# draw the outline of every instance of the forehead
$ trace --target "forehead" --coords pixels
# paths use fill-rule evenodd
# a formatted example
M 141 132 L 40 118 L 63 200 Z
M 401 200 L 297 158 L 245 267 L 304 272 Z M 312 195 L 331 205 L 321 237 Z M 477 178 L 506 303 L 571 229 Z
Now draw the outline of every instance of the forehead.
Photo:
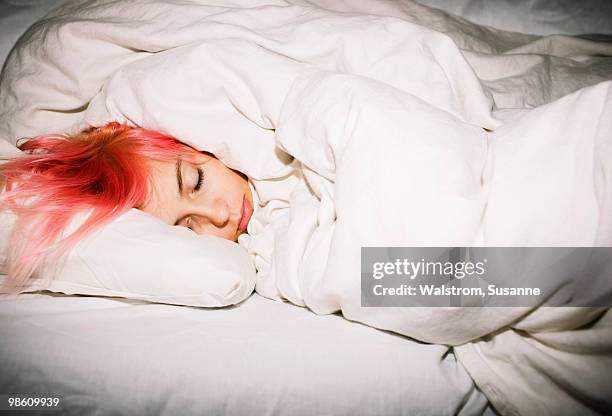
M 170 224 L 174 224 L 175 211 L 179 209 L 180 197 L 178 190 L 176 171 L 176 165 L 178 158 L 174 161 L 148 161 L 150 174 L 149 181 L 149 189 L 147 201 L 139 208 L 143 211 L 158 217 Z

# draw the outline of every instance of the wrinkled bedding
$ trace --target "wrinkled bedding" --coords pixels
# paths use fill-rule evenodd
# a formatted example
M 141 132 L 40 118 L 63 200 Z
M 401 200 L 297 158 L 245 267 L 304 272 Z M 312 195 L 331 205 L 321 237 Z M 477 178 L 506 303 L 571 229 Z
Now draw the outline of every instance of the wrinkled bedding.
M 221 309 L 189 308 L 118 299 L 56 295 L 26 294 L 14 299 L 0 299 L 0 390 L 5 394 L 51 395 L 61 398 L 64 414 L 202 415 L 215 414 L 248 416 L 256 414 L 287 414 L 291 415 L 336 414 L 366 415 L 377 414 L 410 415 L 480 415 L 487 403 L 466 372 L 445 346 L 418 343 L 361 325 L 349 324 L 339 316 L 319 317 L 302 308 L 291 307 L 254 295 L 239 306 Z
M 611 201 L 612 147 L 611 45 L 567 36 L 538 37 L 481 27 L 412 2 L 339 1 L 252 2 L 226 2 L 224 7 L 188 3 L 84 1 L 65 5 L 24 36 L 8 61 L 0 81 L 0 136 L 10 141 L 52 131 L 69 131 L 114 119 L 163 130 L 217 157 L 252 178 L 261 206 L 240 243 L 251 253 L 258 269 L 257 291 L 265 296 L 307 306 L 322 315 L 340 310 L 348 318 L 428 342 L 451 345 L 471 376 L 501 414 L 566 413 L 601 413 L 612 406 L 603 377 L 612 369 L 611 318 L 607 310 L 580 308 L 495 309 L 361 309 L 359 301 L 359 246 L 368 245 L 612 245 Z
M 563 0 L 523 0 L 519 2 L 510 0 L 418 0 L 419 3 L 441 9 L 479 24 L 494 27 L 500 29 L 540 35 L 565 34 L 603 34 L 612 35 L 612 3 L 606 0 L 585 0 L 568 2 Z
M 361 247 L 408 246 L 612 246 L 610 222 L 612 188 L 608 180 L 612 171 L 612 82 L 585 89 L 508 121 L 490 134 L 416 98 L 371 80 L 333 73 L 298 79 L 286 98 L 276 131 L 279 144 L 301 161 L 308 186 L 294 188 L 290 202 L 291 211 L 284 226 L 276 231 L 269 273 L 258 280 L 258 292 L 272 298 L 284 298 L 324 315 L 340 309 L 347 318 L 433 343 L 455 345 L 454 350 L 498 410 L 506 414 L 561 413 L 584 413 L 611 408 L 605 378 L 612 363 L 610 313 L 596 308 L 555 307 L 519 308 L 363 308 L 359 281 Z M 542 301 L 563 294 L 564 300 L 552 305 L 568 305 L 581 288 L 560 275 L 552 286 L 545 273 L 525 282 L 546 291 Z M 612 293 L 611 266 L 587 283 L 602 288 L 594 297 Z M 573 398 L 556 384 L 570 382 Z M 583 397 L 602 402 L 591 410 Z M 250 242 L 257 246 L 263 237 L 255 233 Z M 514 277 L 515 282 L 525 281 L 520 268 Z M 589 330 L 573 331 L 595 321 Z

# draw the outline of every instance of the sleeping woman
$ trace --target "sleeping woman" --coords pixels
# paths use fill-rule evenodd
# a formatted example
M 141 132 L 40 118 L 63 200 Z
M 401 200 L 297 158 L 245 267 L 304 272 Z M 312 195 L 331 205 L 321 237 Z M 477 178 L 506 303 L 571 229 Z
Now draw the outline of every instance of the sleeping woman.
M 198 234 L 208 234 L 234 241 L 245 232 L 253 210 L 253 196 L 245 175 L 229 168 L 211 154 L 198 151 L 168 135 L 158 132 L 112 122 L 103 126 L 88 128 L 75 135 L 47 135 L 33 138 L 18 146 L 25 154 L 0 166 L 0 177 L 5 187 L 0 197 L 1 208 L 11 210 L 17 218 L 9 241 L 8 274 L 3 291 L 25 286 L 35 270 L 47 256 L 57 258 L 75 245 L 78 241 L 131 208 L 138 208 L 159 218 L 171 225 L 185 226 Z M 63 232 L 77 213 L 91 211 L 88 217 L 75 232 L 65 236 Z

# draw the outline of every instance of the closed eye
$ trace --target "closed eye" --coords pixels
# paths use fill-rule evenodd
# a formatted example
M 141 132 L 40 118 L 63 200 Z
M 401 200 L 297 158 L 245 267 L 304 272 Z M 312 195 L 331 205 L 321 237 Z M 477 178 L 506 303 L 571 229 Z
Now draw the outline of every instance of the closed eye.
M 203 171 L 201 168 L 197 168 L 198 178 L 197 177 L 197 182 L 193 189 L 193 192 L 195 192 L 199 191 L 203 183 L 204 176 L 203 175 Z

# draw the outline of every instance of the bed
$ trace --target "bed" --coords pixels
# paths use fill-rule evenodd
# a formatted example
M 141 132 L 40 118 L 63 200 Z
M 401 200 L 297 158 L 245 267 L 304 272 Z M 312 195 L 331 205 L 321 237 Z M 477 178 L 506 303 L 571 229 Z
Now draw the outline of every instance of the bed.
M 254 414 L 397 415 L 493 415 L 498 413 L 456 357 L 452 347 L 425 343 L 344 319 L 339 313 L 321 316 L 289 303 L 270 300 L 256 293 L 237 305 L 220 309 L 165 305 L 110 297 L 72 296 L 46 292 L 0 298 L 0 396 L 59 397 L 62 414 L 168 414 L 207 414 L 248 415 Z M 11 44 L 28 25 L 52 7 L 51 2 L 11 2 L 1 3 L 5 25 L 2 30 L 11 29 L 0 58 L 6 55 Z M 504 27 L 543 35 L 555 30 L 551 25 L 523 27 Z M 465 16 L 489 24 L 496 23 L 485 13 L 474 17 L 474 8 L 465 7 Z M 574 33 L 582 26 L 559 27 L 559 31 Z M 607 21 L 601 20 L 598 28 L 605 33 Z M 438 7 L 446 6 L 440 2 L 422 2 Z M 456 8 L 448 2 L 448 11 L 461 12 Z

